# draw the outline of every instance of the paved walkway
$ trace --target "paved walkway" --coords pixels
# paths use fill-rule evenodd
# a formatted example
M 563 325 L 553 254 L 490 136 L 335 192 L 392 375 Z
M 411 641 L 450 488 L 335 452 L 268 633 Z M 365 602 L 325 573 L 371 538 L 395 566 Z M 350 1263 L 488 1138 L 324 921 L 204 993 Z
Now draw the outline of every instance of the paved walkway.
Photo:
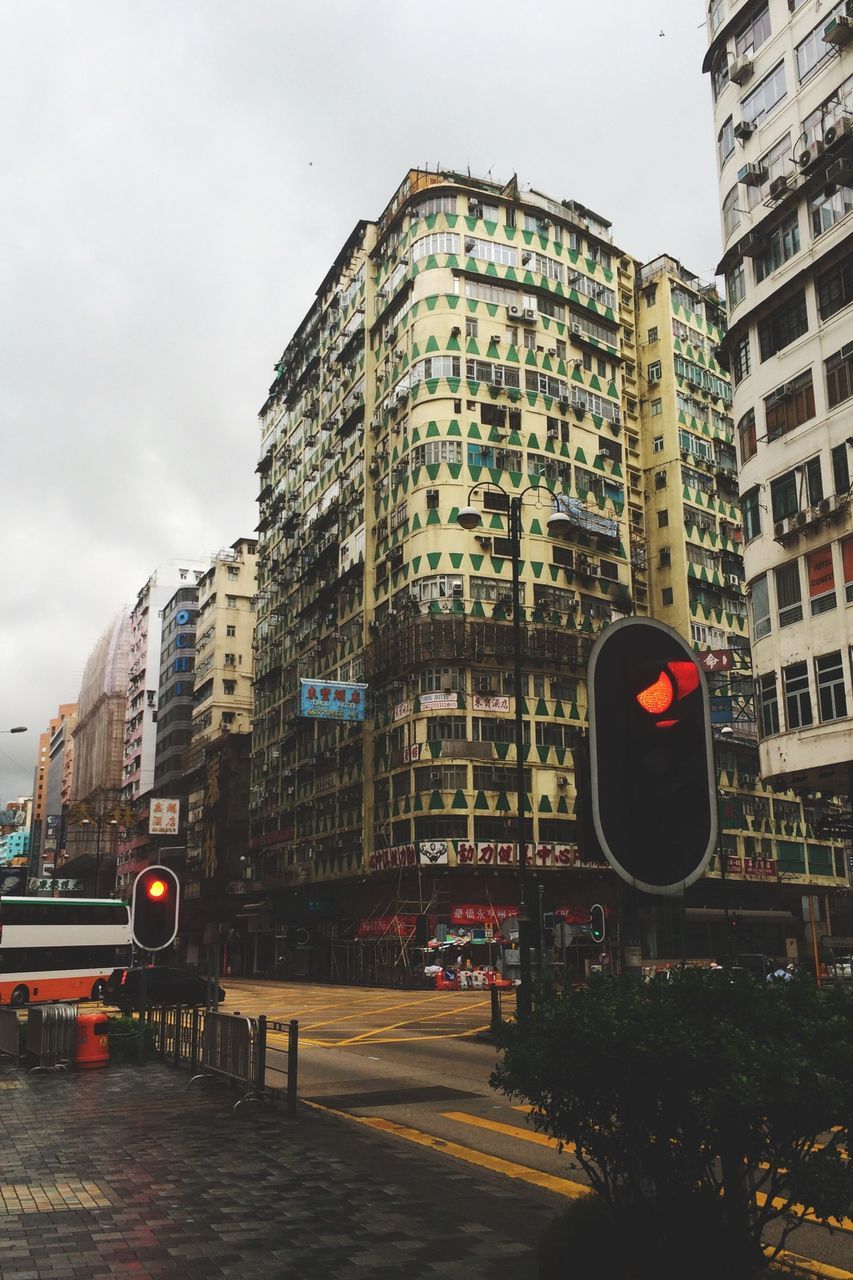
M 159 1065 L 121 1066 L 85 1073 L 27 1075 L 10 1067 L 0 1067 L 0 1280 L 102 1280 L 130 1276 L 205 1280 L 209 1277 L 363 1278 L 473 1280 L 536 1280 L 533 1245 L 543 1226 L 562 1208 L 555 1198 L 304 1107 L 289 1121 L 280 1105 L 247 1104 L 234 1114 L 232 1093 L 216 1085 L 187 1086 L 188 1074 Z

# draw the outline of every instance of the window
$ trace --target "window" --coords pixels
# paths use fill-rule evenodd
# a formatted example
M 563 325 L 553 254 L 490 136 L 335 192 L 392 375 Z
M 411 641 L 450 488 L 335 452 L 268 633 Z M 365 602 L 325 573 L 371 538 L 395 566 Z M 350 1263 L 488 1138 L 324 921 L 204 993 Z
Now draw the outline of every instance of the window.
M 465 365 L 465 376 L 468 380 L 485 382 L 494 386 L 517 388 L 520 386 L 520 379 L 519 372 L 516 368 L 506 365 L 473 359 L 468 359 Z
M 647 375 L 648 382 L 651 384 L 660 382 L 661 376 L 661 361 L 655 361 L 648 364 Z
M 734 385 L 736 386 L 751 372 L 751 363 L 749 339 L 748 333 L 744 333 L 733 347 L 731 353 L 732 376 Z
M 754 210 L 759 203 L 765 199 L 770 182 L 777 177 L 786 177 L 790 171 L 792 146 L 789 132 L 782 137 L 757 160 L 757 167 L 761 173 L 760 183 L 746 187 L 747 204 L 750 211 Z
M 455 213 L 457 203 L 455 195 L 437 195 L 420 199 L 417 204 L 416 213 L 417 218 L 425 218 L 438 213 L 451 214 Z
M 761 531 L 761 523 L 759 498 L 760 492 L 759 487 L 755 486 L 741 497 L 741 503 L 744 525 L 744 537 L 747 542 L 759 535 Z
M 798 471 L 793 469 L 771 481 L 770 485 L 772 516 L 774 522 L 778 522 L 800 511 L 800 499 L 798 481 Z
M 661 595 L 662 605 L 665 606 L 671 606 L 673 603 L 673 588 L 667 587 L 662 589 Z
M 762 638 L 770 633 L 771 627 L 768 581 L 764 575 L 752 581 L 751 607 L 752 615 L 752 634 L 756 640 Z
M 764 402 L 765 408 L 766 427 L 768 442 L 777 439 L 815 416 L 814 388 L 811 368 L 794 380 L 773 392 Z
M 806 560 L 811 613 L 815 616 L 835 609 L 837 604 L 835 590 L 832 545 L 827 545 L 808 553 Z
M 769 9 L 767 5 L 757 12 L 735 38 L 735 49 L 736 57 L 741 58 L 757 50 L 769 37 L 771 33 L 769 13 Z
M 797 213 L 776 227 L 769 233 L 767 247 L 764 252 L 753 260 L 756 282 L 759 283 L 798 252 L 800 248 L 800 240 Z
M 850 253 L 817 279 L 816 289 L 818 302 L 818 312 L 821 320 L 825 320 L 849 304 L 853 297 L 853 253 Z
M 758 330 L 760 357 L 763 362 L 807 331 L 808 321 L 805 292 L 802 288 L 790 297 L 759 321 Z
M 657 512 L 657 523 L 659 528 L 668 527 L 668 510 L 664 509 Z
M 848 453 L 849 446 L 846 441 L 832 449 L 831 454 L 834 494 L 847 494 L 850 490 L 850 477 Z
M 813 506 L 817 505 L 823 498 L 822 469 L 819 455 L 808 460 L 804 465 L 806 496 L 807 503 Z
M 727 51 L 722 48 L 713 61 L 711 68 L 711 78 L 713 95 L 715 102 L 724 87 L 729 81 L 729 67 Z M 724 7 L 721 0 L 720 8 Z
M 427 719 L 426 736 L 428 741 L 443 740 L 447 741 L 456 740 L 466 740 L 467 734 L 465 716 L 432 716 Z
M 803 620 L 803 613 L 799 567 L 799 561 L 795 560 L 778 568 L 774 572 L 779 627 L 783 628 Z
M 236 693 L 237 683 L 235 680 L 225 679 L 227 680 L 223 680 L 223 693 L 227 696 L 231 696 Z
M 414 363 L 411 370 L 411 384 L 415 385 L 426 379 L 461 377 L 461 363 L 459 357 L 442 355 L 425 358 Z
M 820 721 L 827 722 L 845 717 L 847 713 L 843 663 L 840 650 L 815 659 L 815 672 Z
M 783 668 L 783 679 L 785 703 L 786 725 L 789 730 L 807 727 L 813 723 L 807 664 L 802 661 Z
M 476 577 L 472 576 L 470 580 L 471 599 L 476 601 L 497 602 L 507 605 L 511 604 L 512 596 L 512 587 L 510 581 L 497 578 Z M 520 583 L 520 600 L 523 605 L 525 596 L 524 583 Z
M 776 678 L 775 672 L 771 672 L 760 677 L 756 682 L 756 694 L 760 719 L 759 723 L 762 737 L 766 737 L 780 732 L 779 711 Z
M 728 239 L 740 223 L 741 210 L 738 205 L 739 188 L 737 185 L 729 191 L 724 200 L 722 208 L 723 216 L 724 238 Z
M 786 98 L 784 63 L 780 62 L 742 101 L 742 118 L 755 124 L 759 122 Z
M 230 624 L 226 626 L 226 637 L 231 638 L 236 637 L 236 626 Z
M 850 342 L 824 361 L 828 408 L 832 408 L 849 398 L 853 393 L 853 342 Z
M 473 338 L 477 338 L 478 328 L 478 322 L 476 318 L 472 317 L 466 317 L 465 328 L 466 337 Z
M 741 258 L 726 276 L 727 300 L 730 311 L 745 297 L 745 270 L 744 263 Z
M 410 455 L 411 465 L 413 469 L 426 465 L 435 465 L 441 463 L 462 463 L 462 443 L 458 440 L 431 440 L 412 449 Z
M 735 143 L 732 117 L 730 116 L 724 123 L 718 135 L 717 143 L 718 149 L 718 162 L 721 170 L 732 153 L 735 148 Z
M 460 668 L 451 667 L 436 667 L 424 669 L 420 676 L 419 692 L 463 691 L 465 686 L 464 675 Z
M 654 343 L 658 341 L 659 337 L 657 325 L 656 327 L 649 328 L 648 331 L 647 339 L 649 343 Z
M 749 409 L 740 420 L 737 427 L 738 434 L 741 466 L 757 453 L 756 425 L 754 409 Z
M 238 600 L 236 596 L 230 595 L 226 595 L 226 608 L 238 608 Z
M 514 268 L 518 267 L 518 251 L 513 247 L 492 241 L 479 239 L 472 237 L 466 237 L 464 243 L 464 249 L 467 256 L 473 258 Z
M 813 237 L 817 238 L 848 215 L 853 209 L 853 188 L 842 184 L 838 185 L 830 184 L 811 198 L 809 206 Z
M 841 541 L 841 549 L 846 603 L 853 603 L 853 537 L 847 537 Z
M 661 435 L 653 438 L 653 453 L 661 453 L 664 449 L 664 437 Z M 662 402 L 659 401 L 656 403 L 660 404 Z
M 845 0 L 841 0 L 834 8 L 824 13 L 817 25 L 796 48 L 795 53 L 798 78 L 801 83 L 813 74 L 823 62 L 829 59 L 834 53 L 833 46 L 823 41 L 823 33 L 830 19 L 845 12 Z

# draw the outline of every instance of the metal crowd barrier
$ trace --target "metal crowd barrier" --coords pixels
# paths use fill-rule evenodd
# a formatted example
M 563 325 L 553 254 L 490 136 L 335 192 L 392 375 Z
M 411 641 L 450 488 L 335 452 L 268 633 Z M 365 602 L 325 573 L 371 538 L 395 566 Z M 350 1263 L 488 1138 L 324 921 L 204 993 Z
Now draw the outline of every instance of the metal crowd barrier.
M 77 1005 L 65 1004 L 30 1005 L 28 1009 L 26 1044 L 27 1063 L 36 1062 L 29 1068 L 33 1071 L 63 1069 L 70 1065 L 74 1051 L 77 1013 Z
M 17 1066 L 21 1056 L 21 1028 L 23 1024 L 20 1020 L 16 1009 L 5 1007 L 0 1009 L 0 1055 L 12 1057 Z
M 298 1068 L 298 1020 L 286 1023 L 268 1022 L 265 1016 L 252 1017 L 179 1007 L 159 1007 L 146 1010 L 146 1024 L 160 1058 L 177 1066 L 188 1065 L 193 1074 L 190 1084 L 203 1079 L 221 1079 L 245 1089 L 234 1109 L 244 1102 L 286 1094 L 288 1115 L 296 1115 Z M 284 1066 L 280 1065 L 279 1051 L 274 1049 L 275 1060 L 271 1061 L 267 1043 L 268 1031 L 288 1036 Z

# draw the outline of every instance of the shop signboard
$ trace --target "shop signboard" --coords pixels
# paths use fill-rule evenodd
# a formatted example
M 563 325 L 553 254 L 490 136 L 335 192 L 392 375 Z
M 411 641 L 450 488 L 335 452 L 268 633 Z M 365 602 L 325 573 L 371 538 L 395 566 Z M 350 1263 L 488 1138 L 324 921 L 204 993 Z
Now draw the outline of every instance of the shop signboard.
M 322 681 L 302 678 L 300 682 L 300 715 L 305 718 L 330 719 L 345 721 L 363 721 L 365 717 L 365 693 L 368 685 L 360 683 Z
M 454 710 L 459 708 L 458 693 L 453 692 L 430 693 L 420 694 L 419 701 L 421 711 L 434 710 Z
M 156 798 L 151 801 L 149 816 L 149 834 L 166 835 L 177 835 L 179 830 L 180 808 L 180 803 L 179 799 Z
M 378 939 L 386 937 L 398 938 L 411 936 L 415 931 L 417 916 L 413 914 L 393 914 L 362 919 L 359 924 L 357 934 L 358 939 Z
M 474 694 L 472 698 L 472 709 L 476 711 L 487 711 L 507 713 L 511 710 L 511 701 L 509 697 L 504 695 L 478 694 Z

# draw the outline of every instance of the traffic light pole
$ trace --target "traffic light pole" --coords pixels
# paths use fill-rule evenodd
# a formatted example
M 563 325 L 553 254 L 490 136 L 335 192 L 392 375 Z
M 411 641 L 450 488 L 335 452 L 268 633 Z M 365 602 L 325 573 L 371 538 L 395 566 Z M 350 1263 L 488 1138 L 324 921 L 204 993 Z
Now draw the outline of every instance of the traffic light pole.
M 509 499 L 509 530 L 511 549 L 512 573 L 513 686 L 515 705 L 515 725 L 518 868 L 518 936 L 520 984 L 517 991 L 517 1014 L 519 1021 L 528 1018 L 532 1011 L 532 981 L 530 947 L 530 914 L 528 902 L 527 851 L 525 807 L 526 797 L 524 757 L 524 732 L 522 686 L 522 652 L 520 566 L 521 542 L 521 498 L 512 495 Z

